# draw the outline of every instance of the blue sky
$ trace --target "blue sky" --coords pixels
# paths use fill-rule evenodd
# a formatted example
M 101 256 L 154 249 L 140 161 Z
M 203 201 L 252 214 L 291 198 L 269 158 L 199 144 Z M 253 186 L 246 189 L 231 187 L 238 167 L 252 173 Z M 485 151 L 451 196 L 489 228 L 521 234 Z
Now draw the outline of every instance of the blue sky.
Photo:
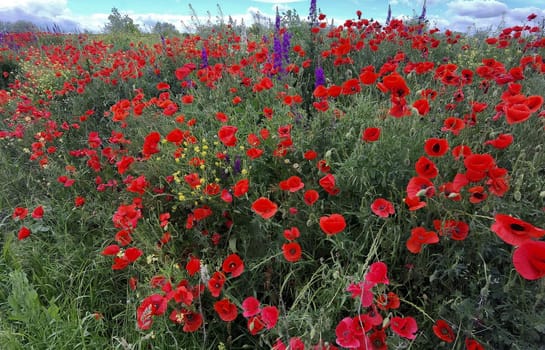
M 56 23 L 66 30 L 85 29 L 96 32 L 101 31 L 113 6 L 118 8 L 121 13 L 129 15 L 141 28 L 149 30 L 157 21 L 173 23 L 178 29 L 183 30 L 182 23 L 191 24 L 189 3 L 191 4 L 202 22 L 206 22 L 208 10 L 214 20 L 219 13 L 217 4 L 221 3 L 221 9 L 225 16 L 231 15 L 238 23 L 243 19 L 246 24 L 251 24 L 256 13 L 273 18 L 277 6 L 281 12 L 291 8 L 296 9 L 302 18 L 308 15 L 310 0 L 240 0 L 232 1 L 210 0 L 160 0 L 154 1 L 124 0 L 0 0 L 0 19 L 4 21 L 29 20 L 44 26 Z M 541 20 L 545 15 L 545 0 L 427 0 L 427 16 L 432 26 L 462 31 L 472 30 L 476 27 L 495 27 L 501 23 L 507 26 L 524 24 L 527 16 L 531 13 L 537 14 Z M 362 10 L 364 18 L 373 18 L 384 23 L 389 3 L 392 9 L 392 17 L 399 18 L 420 14 L 424 0 L 317 0 L 318 8 L 337 24 L 342 24 L 346 18 L 355 18 L 356 10 Z

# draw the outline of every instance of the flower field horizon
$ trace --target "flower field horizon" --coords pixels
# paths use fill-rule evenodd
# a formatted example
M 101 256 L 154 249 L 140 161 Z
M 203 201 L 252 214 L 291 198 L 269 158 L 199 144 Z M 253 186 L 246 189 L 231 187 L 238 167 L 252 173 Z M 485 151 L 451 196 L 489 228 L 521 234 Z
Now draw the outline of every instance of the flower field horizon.
M 473 36 L 431 28 L 424 14 L 406 22 L 388 18 L 386 24 L 362 17 L 360 10 L 342 25 L 332 26 L 311 0 L 308 19 L 293 13 L 278 13 L 274 25 L 236 25 L 222 19 L 198 28 L 197 32 L 170 36 L 119 32 L 106 34 L 7 33 L 0 36 L 0 171 L 5 184 L 0 192 L 0 344 L 15 349 L 545 349 L 545 108 L 542 101 L 545 88 L 545 25 L 531 13 L 523 24 Z

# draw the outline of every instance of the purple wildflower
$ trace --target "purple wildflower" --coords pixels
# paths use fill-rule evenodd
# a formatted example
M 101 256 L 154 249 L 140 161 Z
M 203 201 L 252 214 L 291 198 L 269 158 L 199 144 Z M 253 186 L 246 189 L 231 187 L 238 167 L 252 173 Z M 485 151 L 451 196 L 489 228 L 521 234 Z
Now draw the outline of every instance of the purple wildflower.
M 239 174 L 242 170 L 242 164 L 240 156 L 236 156 L 234 161 L 233 168 L 233 175 L 235 175 Z
M 283 36 L 282 49 L 282 54 L 283 58 L 286 63 L 289 63 L 289 55 L 291 44 L 291 39 L 292 35 L 291 33 L 286 31 Z
M 389 3 L 388 8 L 388 9 L 386 21 L 386 25 L 389 25 L 391 20 L 391 7 Z
M 309 16 L 308 18 L 311 23 L 312 26 L 316 25 L 317 21 L 317 11 L 316 0 L 311 0 L 309 11 Z
M 325 78 L 323 69 L 319 66 L 317 66 L 315 70 L 315 88 L 321 85 L 324 86 L 325 86 Z
M 273 66 L 277 72 L 281 72 L 282 70 L 282 44 L 279 38 L 275 35 L 273 42 L 273 50 L 274 48 L 273 57 Z
M 280 31 L 281 21 L 281 16 L 280 18 L 278 7 L 276 7 L 275 27 L 275 33 L 278 33 Z
M 203 47 L 201 51 L 201 68 L 205 68 L 208 67 L 208 57 L 207 52 L 205 47 Z
M 426 0 L 424 0 L 423 6 L 422 8 L 422 12 L 420 16 L 418 17 L 419 23 L 423 21 L 425 21 L 426 17 Z

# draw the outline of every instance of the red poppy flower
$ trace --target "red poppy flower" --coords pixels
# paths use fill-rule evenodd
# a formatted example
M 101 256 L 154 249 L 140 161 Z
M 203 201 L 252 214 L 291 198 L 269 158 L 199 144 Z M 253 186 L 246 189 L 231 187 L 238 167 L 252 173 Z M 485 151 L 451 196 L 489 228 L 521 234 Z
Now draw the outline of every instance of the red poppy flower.
M 194 96 L 192 95 L 186 95 L 182 96 L 181 100 L 183 104 L 191 104 L 194 100 Z
M 410 317 L 393 317 L 390 321 L 390 327 L 392 331 L 400 336 L 411 340 L 416 338 L 416 333 L 418 330 L 417 322 L 414 318 L 409 316 Z
M 312 95 L 318 99 L 322 99 L 327 97 L 328 95 L 328 90 L 324 85 L 320 85 L 316 87 Z
M 167 307 L 168 299 L 159 294 L 154 294 L 144 299 L 144 300 L 140 305 L 137 310 L 137 324 L 140 329 L 145 330 L 150 328 L 153 322 L 153 316 L 161 315 L 165 313 Z
M 22 226 L 18 232 L 18 236 L 17 234 L 18 240 L 22 240 L 26 238 L 31 235 L 31 230 L 28 228 L 24 226 L 23 227 Z
M 102 143 L 102 141 L 98 132 L 94 131 L 93 131 L 89 133 L 88 138 L 88 144 L 90 148 L 99 148 Z
M 229 255 L 224 261 L 222 265 L 222 271 L 226 273 L 230 273 L 232 277 L 237 277 L 241 275 L 243 273 L 244 269 L 244 264 L 242 260 L 237 254 L 233 253 L 233 254 Z
M 117 163 L 116 161 L 117 170 L 120 175 L 122 175 L 127 171 L 130 166 L 134 161 L 135 160 L 134 157 L 130 156 L 123 156 Z
M 367 127 L 363 132 L 362 136 L 362 140 L 368 142 L 373 142 L 377 141 L 380 137 L 381 131 L 381 129 L 376 127 Z
M 129 262 L 133 262 L 137 260 L 143 253 L 141 249 L 134 247 L 130 247 L 132 248 L 127 248 L 125 251 L 124 256 Z
M 168 83 L 164 82 L 159 82 L 158 84 L 157 82 L 156 89 L 159 90 L 166 90 L 170 89 L 170 85 Z
M 236 96 L 232 99 L 232 103 L 235 105 L 237 105 L 242 102 L 242 98 L 240 96 Z
M 114 238 L 120 245 L 125 246 L 126 246 L 132 242 L 131 231 L 127 229 L 128 230 L 119 230 L 114 237 Z
M 261 313 L 261 317 L 266 326 L 266 328 L 270 330 L 270 329 L 274 328 L 278 320 L 279 314 L 279 310 L 274 306 L 267 306 L 262 309 Z
M 194 276 L 198 271 L 199 273 L 201 266 L 201 260 L 195 257 L 191 257 L 186 265 L 186 270 L 189 274 L 190 276 Z
M 243 315 L 245 317 L 250 317 L 258 315 L 261 311 L 260 305 L 260 301 L 256 298 L 252 296 L 250 296 L 245 299 L 242 303 Z
M 220 196 L 223 201 L 227 203 L 231 203 L 233 199 L 232 196 L 232 195 L 227 189 L 223 189 Z
M 174 309 L 170 314 L 169 319 L 175 323 L 179 324 L 183 324 L 183 332 L 195 332 L 202 324 L 203 318 L 202 320 L 202 315 L 196 312 L 187 310 L 186 309 L 178 310 Z
M 248 318 L 247 324 L 247 328 L 250 333 L 250 334 L 255 335 L 257 334 L 265 328 L 265 325 L 260 315 L 257 316 L 252 316 Z
M 203 319 L 201 314 L 197 312 L 188 310 L 182 310 L 183 316 L 183 321 L 184 325 L 183 328 L 182 328 L 184 332 L 194 332 L 198 330 L 201 326 L 203 322 Z
M 430 108 L 429 103 L 427 99 L 423 98 L 423 99 L 416 100 L 413 104 L 413 108 L 414 108 L 417 110 L 419 115 L 424 116 L 428 114 L 430 110 Z
M 454 158 L 454 159 L 459 160 L 460 158 L 464 158 L 464 159 L 468 156 L 472 154 L 472 151 L 470 147 L 465 145 L 458 145 L 452 149 L 452 154 Z
M 523 278 L 530 280 L 535 280 L 545 276 L 545 242 L 539 241 L 528 240 L 515 249 L 513 256 L 513 263 L 516 270 Z
M 214 304 L 214 309 L 218 314 L 221 319 L 226 322 L 230 322 L 235 320 L 238 314 L 237 306 L 227 299 L 221 299 L 223 300 L 216 301 Z
M 377 307 L 381 309 L 381 310 L 385 310 L 396 309 L 400 307 L 400 300 L 398 295 L 393 292 L 389 292 L 386 294 L 380 294 L 377 298 Z
M 280 181 L 279 185 L 282 190 L 288 191 L 293 193 L 303 188 L 304 184 L 298 176 L 291 176 L 286 180 Z
M 428 158 L 424 156 L 421 156 L 417 161 L 415 164 L 415 167 L 417 175 L 424 178 L 431 179 L 435 178 L 438 174 L 438 170 L 434 162 Z
M 495 217 L 495 221 L 491 226 L 491 230 L 495 233 L 505 242 L 511 245 L 518 246 L 528 240 L 540 238 L 545 235 L 545 230 L 534 226 L 524 221 L 505 214 L 497 214 Z
M 484 144 L 486 145 L 490 145 L 497 149 L 504 149 L 508 147 L 512 144 L 514 139 L 512 135 L 510 134 L 501 134 L 495 139 L 486 141 Z
M 292 241 L 300 237 L 300 232 L 298 228 L 296 227 L 292 227 L 292 228 L 284 230 L 283 234 L 286 239 L 290 241 Z
M 313 102 L 313 105 L 315 109 L 321 112 L 324 112 L 328 110 L 329 109 L 329 105 L 326 99 L 321 101 Z
M 429 156 L 436 157 L 440 157 L 442 156 L 448 151 L 449 147 L 448 141 L 446 139 L 438 138 L 431 138 L 425 141 L 424 150 Z
M 238 198 L 242 196 L 248 192 L 249 188 L 249 180 L 247 179 L 241 179 L 243 180 L 239 180 L 234 186 L 233 191 L 233 195 Z
M 359 298 L 360 302 L 363 307 L 369 307 L 373 304 L 374 296 L 373 292 L 371 292 L 372 285 L 366 281 L 362 281 L 357 283 L 352 283 L 348 286 L 346 290 L 350 293 L 352 298 L 355 299 Z
M 372 66 L 371 65 L 369 69 L 364 69 L 364 71 L 359 75 L 359 79 L 362 84 L 367 85 L 371 85 L 377 80 L 378 76 L 378 74 L 374 72 L 374 67 Z
M 238 130 L 238 128 L 234 126 L 225 125 L 220 128 L 218 132 L 218 136 L 220 140 L 224 145 L 228 147 L 232 147 L 236 145 L 237 142 L 236 133 Z
M 387 337 L 385 331 L 381 329 L 382 330 L 375 330 L 369 334 L 368 338 L 370 343 L 371 344 L 372 344 L 371 348 L 374 350 L 387 350 L 388 348 L 386 341 Z
M 264 197 L 261 197 L 256 200 L 252 203 L 251 209 L 257 214 L 261 216 L 261 217 L 265 219 L 269 219 L 271 218 L 276 214 L 278 207 L 275 203 Z
M 464 240 L 467 236 L 469 232 L 469 225 L 465 222 L 453 220 L 434 220 L 433 223 L 435 229 L 441 236 L 445 236 L 449 237 L 454 240 Z
M 390 108 L 388 111 L 389 115 L 393 116 L 394 117 L 399 118 L 412 115 L 411 114 L 411 110 L 408 106 L 404 98 L 399 99 L 401 100 L 392 100 L 392 103 Z
M 431 197 L 435 194 L 435 190 L 434 185 L 431 181 L 426 178 L 422 177 L 414 177 L 410 179 L 406 189 L 408 197 L 411 198 L 423 196 Z
M 494 158 L 489 154 L 471 154 L 464 159 L 464 164 L 467 170 L 471 170 L 477 172 L 485 172 L 492 168 L 495 164 Z
M 487 196 L 488 196 L 486 192 L 485 191 L 484 187 L 480 186 L 476 186 L 469 188 L 468 191 L 470 195 L 469 199 L 470 203 L 476 204 L 486 200 Z
M 383 77 L 382 83 L 381 83 L 385 91 L 391 92 L 392 96 L 399 98 L 404 97 L 411 92 L 402 76 L 398 72 L 395 72 Z
M 304 202 L 309 206 L 313 205 L 319 198 L 319 193 L 315 190 L 307 190 L 304 194 Z
M 335 176 L 331 174 L 327 174 L 319 180 L 319 185 L 327 192 L 331 195 L 335 195 L 339 193 L 340 189 L 336 187 L 336 183 Z
M 177 128 L 175 128 L 167 134 L 166 139 L 169 142 L 173 143 L 177 145 L 180 145 L 183 140 L 184 140 L 185 134 L 183 131 Z
M 428 204 L 425 202 L 420 200 L 420 198 L 416 196 L 414 197 L 407 197 L 409 196 L 405 197 L 403 201 L 407 205 L 409 210 L 411 211 L 415 211 L 422 208 L 426 206 Z
M 491 174 L 492 170 L 492 169 L 488 172 L 489 178 L 486 183 L 488 187 L 488 191 L 496 196 L 501 197 L 509 190 L 509 186 L 508 179 L 504 176 L 506 175 L 501 176 L 497 176 L 497 177 Z
M 101 253 L 101 255 L 107 256 L 112 255 L 117 255 L 120 251 L 120 247 L 117 245 L 110 245 L 103 249 L 103 250 Z
M 440 339 L 448 343 L 452 343 L 455 339 L 455 335 L 452 328 L 451 327 L 446 321 L 442 320 L 437 320 L 433 326 L 432 328 L 435 335 Z
M 25 219 L 28 214 L 28 209 L 23 207 L 16 207 L 13 212 L 12 214 L 12 218 L 14 219 L 21 220 Z
M 506 108 L 506 119 L 508 124 L 514 124 L 521 123 L 525 121 L 530 118 L 531 114 L 531 110 L 526 104 L 522 103 L 516 103 Z
M 220 272 L 216 271 L 211 277 L 208 281 L 207 286 L 208 284 L 208 289 L 210 292 L 212 296 L 217 298 L 221 293 L 223 287 L 226 280 L 226 278 L 224 274 Z
M 540 109 L 544 101 L 543 97 L 539 95 L 534 95 L 527 97 L 525 103 L 529 108 L 531 113 L 533 113 Z
M 345 348 L 356 348 L 360 347 L 360 343 L 359 338 L 355 331 L 356 326 L 352 317 L 346 317 L 340 321 L 336 327 L 335 331 L 337 344 Z
M 306 160 L 313 160 L 317 157 L 317 153 L 313 150 L 309 150 L 305 152 L 304 155 L 303 155 Z
M 144 175 L 142 175 L 129 182 L 127 186 L 127 191 L 139 194 L 140 195 L 144 195 L 145 191 L 150 184 L 146 179 Z
M 408 249 L 411 253 L 417 254 L 421 252 L 422 245 L 427 244 L 433 244 L 439 242 L 439 238 L 436 233 L 437 232 L 432 231 L 428 231 L 423 227 L 416 227 L 411 230 L 411 237 L 407 240 L 406 245 Z
M 465 343 L 466 350 L 484 350 L 484 347 L 478 342 L 474 339 L 468 338 L 466 338 Z
M 317 162 L 317 168 L 318 168 L 320 172 L 324 173 L 328 173 L 332 170 L 331 169 L 326 160 L 322 159 Z
M 330 215 L 321 217 L 319 221 L 320 228 L 328 235 L 334 235 L 344 230 L 346 226 L 345 220 L 343 216 L 339 214 L 332 214 Z
M 454 117 L 449 117 L 444 120 L 443 126 L 440 131 L 445 131 L 445 132 L 449 131 L 453 133 L 452 134 L 457 136 L 465 127 L 465 123 L 462 119 Z
M 381 198 L 377 198 L 371 205 L 371 209 L 375 215 L 385 218 L 391 215 L 395 214 L 395 210 L 393 204 L 389 201 L 385 199 Z
M 161 135 L 157 132 L 150 132 L 145 138 L 143 146 L 142 153 L 145 158 L 149 158 L 152 155 L 159 152 L 158 145 L 160 141 L 161 137 Z
M 290 242 L 282 245 L 282 249 L 284 257 L 288 262 L 296 262 L 301 259 L 302 251 L 300 245 L 296 242 Z
M 246 151 L 246 155 L 250 158 L 252 159 L 256 159 L 262 156 L 264 152 L 262 149 L 255 148 L 251 148 Z
M 40 219 L 43 217 L 44 213 L 44 210 L 42 205 L 38 206 L 33 210 L 32 215 L 31 213 L 32 218 L 36 219 Z
M 209 196 L 214 196 L 220 193 L 221 188 L 220 188 L 219 184 L 215 183 L 210 183 L 212 184 L 207 184 L 207 185 L 204 190 L 204 193 Z
M 353 78 L 343 82 L 342 87 L 342 94 L 345 95 L 350 95 L 355 94 L 361 91 L 361 87 L 359 82 L 358 79 Z
M 369 270 L 365 275 L 365 281 L 369 283 L 373 286 L 379 284 L 389 284 L 389 280 L 387 276 L 387 265 L 384 263 L 379 261 L 374 263 L 370 265 Z

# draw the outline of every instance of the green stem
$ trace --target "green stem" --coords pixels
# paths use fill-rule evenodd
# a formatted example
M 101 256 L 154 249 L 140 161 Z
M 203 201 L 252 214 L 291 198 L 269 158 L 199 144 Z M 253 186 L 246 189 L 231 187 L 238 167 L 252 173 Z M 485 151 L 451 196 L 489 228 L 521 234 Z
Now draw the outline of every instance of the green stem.
M 433 318 L 425 311 L 420 307 L 417 305 L 405 299 L 401 298 L 400 297 L 400 301 L 405 303 L 411 306 L 416 309 L 422 314 L 426 317 L 433 322 L 435 322 L 435 319 Z

